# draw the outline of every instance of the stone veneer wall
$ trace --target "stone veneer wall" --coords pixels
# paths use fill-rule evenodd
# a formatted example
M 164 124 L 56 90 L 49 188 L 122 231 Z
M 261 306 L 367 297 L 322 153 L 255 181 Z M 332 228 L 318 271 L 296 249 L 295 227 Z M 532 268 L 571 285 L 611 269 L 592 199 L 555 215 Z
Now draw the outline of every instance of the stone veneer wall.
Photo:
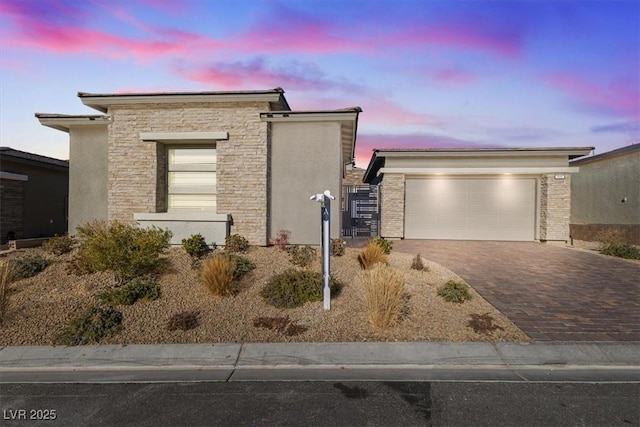
M 164 144 L 140 141 L 140 132 L 208 132 L 223 131 L 229 133 L 229 140 L 217 142 L 217 214 L 232 214 L 233 222 L 231 232 L 245 236 L 251 244 L 265 245 L 267 241 L 267 138 L 267 123 L 260 121 L 260 112 L 269 110 L 269 102 L 244 102 L 240 103 L 225 103 L 114 105 L 109 110 L 112 120 L 109 130 L 108 218 L 133 222 L 133 213 L 156 212 L 164 210 L 165 161 Z
M 404 218 L 405 176 L 402 174 L 385 174 L 379 187 L 380 188 L 381 236 L 387 238 L 404 238 Z
M 540 240 L 554 240 L 567 241 L 569 238 L 569 225 L 571 201 L 571 175 L 564 173 L 565 180 L 556 180 L 553 174 L 543 175 L 540 180 L 541 184 L 540 211 Z
M 7 233 L 12 231 L 16 234 L 16 238 L 21 238 L 24 234 L 24 194 L 25 182 L 11 179 L 1 179 L 0 182 L 0 213 L 0 243 L 4 244 L 7 240 Z

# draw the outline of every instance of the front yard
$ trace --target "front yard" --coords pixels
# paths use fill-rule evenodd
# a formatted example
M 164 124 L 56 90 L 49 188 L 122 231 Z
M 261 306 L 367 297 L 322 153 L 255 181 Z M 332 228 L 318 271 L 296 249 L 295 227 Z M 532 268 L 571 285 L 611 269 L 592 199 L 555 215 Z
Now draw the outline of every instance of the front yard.
M 181 248 L 171 248 L 165 252 L 168 261 L 158 278 L 161 294 L 156 301 L 141 300 L 130 306 L 120 305 L 114 307 L 123 314 L 122 328 L 117 334 L 100 340 L 101 344 L 217 343 L 222 342 L 342 342 L 365 341 L 435 341 L 458 342 L 481 341 L 531 341 L 524 333 L 472 289 L 472 299 L 461 304 L 446 302 L 437 294 L 437 288 L 452 279 L 462 281 L 453 272 L 427 260 L 428 272 L 410 269 L 414 255 L 392 252 L 389 257 L 389 265 L 403 274 L 406 280 L 405 303 L 399 323 L 384 330 L 374 329 L 369 322 L 364 304 L 356 291 L 355 278 L 362 271 L 357 260 L 358 250 L 348 248 L 344 256 L 331 258 L 333 276 L 345 285 L 333 300 L 330 311 L 323 311 L 321 302 L 307 303 L 297 308 L 279 309 L 268 304 L 259 293 L 271 276 L 293 267 L 286 252 L 274 247 L 251 247 L 244 256 L 256 264 L 256 268 L 239 281 L 236 295 L 224 297 L 209 294 L 200 281 L 198 268 L 193 268 L 191 257 Z M 74 253 L 57 256 L 44 253 L 40 248 L 5 253 L 4 258 L 22 257 L 39 253 L 55 261 L 36 276 L 10 283 L 4 318 L 0 327 L 0 345 L 53 345 L 61 332 L 71 321 L 97 302 L 96 295 L 116 284 L 114 274 L 105 272 L 80 275 L 71 268 Z M 171 317 L 179 312 L 197 312 L 197 327 L 187 330 L 169 330 L 168 323 Z M 475 331 L 470 322 L 474 318 L 489 319 L 489 330 Z M 311 268 L 320 271 L 320 260 L 318 256 Z M 287 324 L 295 327 L 284 328 Z

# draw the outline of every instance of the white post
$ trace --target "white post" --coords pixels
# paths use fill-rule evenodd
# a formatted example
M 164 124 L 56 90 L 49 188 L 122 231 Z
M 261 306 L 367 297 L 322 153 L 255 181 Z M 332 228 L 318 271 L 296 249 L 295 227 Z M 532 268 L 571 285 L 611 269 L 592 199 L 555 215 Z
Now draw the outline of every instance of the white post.
M 315 200 L 321 203 L 322 238 L 322 267 L 323 289 L 323 305 L 325 310 L 330 310 L 330 201 L 334 199 L 334 198 L 327 189 L 323 194 L 318 194 L 311 196 L 311 200 Z

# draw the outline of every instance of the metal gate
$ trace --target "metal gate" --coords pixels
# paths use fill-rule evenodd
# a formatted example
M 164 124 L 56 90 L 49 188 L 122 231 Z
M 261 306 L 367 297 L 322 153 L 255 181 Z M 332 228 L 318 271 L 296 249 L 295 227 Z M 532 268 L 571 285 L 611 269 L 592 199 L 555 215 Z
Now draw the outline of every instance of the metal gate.
M 343 228 L 342 233 L 343 237 L 370 237 L 378 235 L 379 227 L 379 210 L 378 185 L 351 185 L 349 186 L 343 186 L 342 212 L 343 218 Z

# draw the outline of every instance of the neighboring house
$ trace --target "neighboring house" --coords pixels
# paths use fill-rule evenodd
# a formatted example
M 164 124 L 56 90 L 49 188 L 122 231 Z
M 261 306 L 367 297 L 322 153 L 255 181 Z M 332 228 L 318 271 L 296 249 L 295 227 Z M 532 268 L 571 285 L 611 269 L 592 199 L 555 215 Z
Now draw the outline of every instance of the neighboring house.
M 574 176 L 571 184 L 572 196 L 571 223 L 571 237 L 578 240 L 598 241 L 600 233 L 612 230 L 617 230 L 622 233 L 627 243 L 640 245 L 640 144 L 634 144 L 623 148 L 585 158 L 575 160 L 571 162 L 571 166 L 580 167 L 580 172 Z
M 13 149 L 8 147 L 0 147 L 0 244 L 4 244 L 9 240 L 43 237 L 66 234 L 67 230 L 67 206 L 69 175 L 69 162 Z
M 70 133 L 70 155 L 69 230 L 74 233 L 77 226 L 94 219 L 114 219 L 169 228 L 174 234 L 172 243 L 179 244 L 181 239 L 195 233 L 203 234 L 208 243 L 222 244 L 229 233 L 242 234 L 254 245 L 264 245 L 281 229 L 291 230 L 291 243 L 316 244 L 320 243 L 320 220 L 318 203 L 309 200 L 311 195 L 330 190 L 340 201 L 345 167 L 353 161 L 358 119 L 360 108 L 326 111 L 291 111 L 281 88 L 266 91 L 108 94 L 78 93 L 80 101 L 104 114 L 97 115 L 35 114 L 41 124 Z M 332 204 L 332 237 L 339 237 L 341 228 L 340 202 Z
M 572 174 L 578 171 L 577 166 L 569 166 L 569 160 L 589 154 L 594 147 L 561 148 L 375 150 L 364 177 L 366 183 L 380 183 L 381 236 L 390 238 L 535 241 L 567 241 L 569 236 L 570 195 Z

